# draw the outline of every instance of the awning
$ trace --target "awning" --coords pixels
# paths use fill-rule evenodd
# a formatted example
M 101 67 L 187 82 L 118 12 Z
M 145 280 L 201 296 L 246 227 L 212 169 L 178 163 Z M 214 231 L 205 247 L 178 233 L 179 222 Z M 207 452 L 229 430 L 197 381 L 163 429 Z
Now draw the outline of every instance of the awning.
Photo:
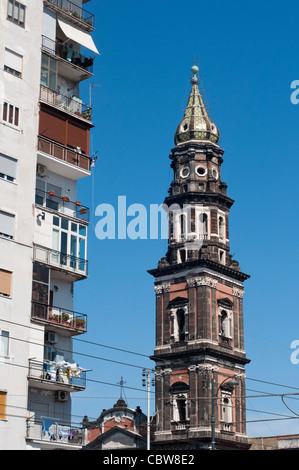
M 64 20 L 60 19 L 57 20 L 59 25 L 66 37 L 80 44 L 90 50 L 98 54 L 100 54 L 99 53 L 90 34 L 84 31 L 70 23 Z

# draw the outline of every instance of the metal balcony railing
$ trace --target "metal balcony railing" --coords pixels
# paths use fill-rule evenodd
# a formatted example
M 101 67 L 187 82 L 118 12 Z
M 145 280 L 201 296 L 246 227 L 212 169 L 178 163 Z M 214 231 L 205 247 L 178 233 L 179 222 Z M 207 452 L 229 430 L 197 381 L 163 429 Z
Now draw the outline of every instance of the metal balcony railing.
M 86 277 L 88 269 L 88 261 L 82 258 L 77 257 L 72 255 L 63 253 L 46 247 L 34 244 L 33 248 L 33 252 L 34 260 L 52 267 L 65 270 L 74 274 L 80 277 Z
M 34 319 L 54 325 L 76 330 L 83 333 L 87 331 L 87 315 L 69 310 L 64 308 L 43 304 L 39 302 L 32 301 L 32 308 L 31 315 L 32 319 Z
M 40 99 L 45 102 L 62 110 L 70 113 L 81 118 L 91 121 L 92 117 L 92 110 L 91 106 L 84 104 L 81 99 L 73 96 L 71 97 L 64 95 L 59 92 L 50 89 L 42 85 L 40 87 Z
M 89 222 L 89 217 L 90 211 L 88 207 L 82 206 L 80 201 L 75 202 L 71 201 L 65 196 L 58 196 L 54 193 L 50 191 L 46 192 L 36 188 L 35 193 L 35 203 L 40 206 L 56 211 L 63 215 L 78 219 L 83 222 Z
M 74 65 L 84 69 L 88 71 L 89 73 L 93 74 L 93 61 L 94 61 L 92 57 L 87 57 L 82 54 L 74 49 L 65 45 L 65 44 L 53 40 L 43 35 L 42 38 L 42 50 L 49 53 L 57 56 Z
M 90 166 L 91 158 L 77 150 L 72 149 L 52 140 L 42 136 L 38 136 L 38 150 L 44 153 L 59 159 L 65 162 L 76 166 L 85 170 L 90 171 Z
M 28 378 L 44 385 L 44 387 L 58 391 L 60 390 L 69 391 L 75 391 L 84 390 L 86 387 L 86 370 L 77 367 L 77 365 L 64 362 L 58 363 L 51 361 L 46 361 L 40 362 L 33 359 L 29 359 L 29 363 Z M 63 401 L 68 398 L 64 394 L 63 398 L 60 398 L 61 395 L 57 394 L 57 401 Z
M 71 18 L 84 23 L 90 28 L 94 29 L 94 15 L 89 12 L 81 7 L 72 2 L 68 0 L 44 0 L 49 4 L 54 7 L 59 9 L 70 16 Z
M 83 446 L 84 436 L 83 429 L 81 428 L 66 424 L 57 418 L 47 417 L 42 417 L 38 419 L 35 418 L 27 420 L 26 427 L 26 438 L 28 439 L 41 440 L 54 446 L 57 444 L 76 446 Z

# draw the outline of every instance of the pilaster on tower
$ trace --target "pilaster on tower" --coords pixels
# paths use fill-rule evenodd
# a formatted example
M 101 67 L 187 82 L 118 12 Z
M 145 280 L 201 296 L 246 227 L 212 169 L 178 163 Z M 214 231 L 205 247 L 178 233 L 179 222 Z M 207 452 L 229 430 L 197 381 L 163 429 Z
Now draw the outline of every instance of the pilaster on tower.
M 219 145 L 219 129 L 210 119 L 199 89 L 198 67 L 192 66 L 191 90 L 184 115 L 175 133 L 175 145 L 170 154 L 173 179 L 164 202 L 168 212 L 169 236 L 167 253 L 159 262 L 157 268 L 149 271 L 155 278 L 156 306 L 156 345 L 153 359 L 156 363 L 156 392 L 157 426 L 155 436 L 155 446 L 159 449 L 197 449 L 208 448 L 239 449 L 248 447 L 245 424 L 245 364 L 249 362 L 244 351 L 243 312 L 243 282 L 250 277 L 241 272 L 237 261 L 233 260 L 230 254 L 229 233 L 229 211 L 234 202 L 227 194 L 227 185 L 221 180 L 221 168 L 224 152 Z

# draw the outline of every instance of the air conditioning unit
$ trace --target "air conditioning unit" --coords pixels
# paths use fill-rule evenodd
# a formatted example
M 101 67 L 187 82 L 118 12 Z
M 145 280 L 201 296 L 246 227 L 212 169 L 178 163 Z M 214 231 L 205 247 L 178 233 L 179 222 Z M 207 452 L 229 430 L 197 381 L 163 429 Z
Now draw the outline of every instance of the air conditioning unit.
M 64 391 L 56 391 L 55 394 L 55 399 L 56 401 L 65 402 L 68 400 L 68 393 Z
M 37 164 L 37 175 L 41 177 L 45 177 L 47 175 L 47 171 L 46 167 L 40 164 Z
M 51 344 L 56 344 L 57 342 L 57 335 L 55 333 L 51 332 L 45 332 L 45 342 Z

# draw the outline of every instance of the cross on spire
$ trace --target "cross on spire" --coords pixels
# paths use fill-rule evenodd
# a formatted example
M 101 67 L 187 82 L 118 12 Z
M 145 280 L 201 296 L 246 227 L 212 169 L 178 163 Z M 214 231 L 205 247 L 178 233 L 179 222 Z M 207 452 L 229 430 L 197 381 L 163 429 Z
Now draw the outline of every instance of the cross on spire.
M 122 375 L 121 378 L 120 382 L 116 383 L 120 385 L 120 399 L 123 399 L 123 387 L 126 382 L 125 380 L 124 382 Z

